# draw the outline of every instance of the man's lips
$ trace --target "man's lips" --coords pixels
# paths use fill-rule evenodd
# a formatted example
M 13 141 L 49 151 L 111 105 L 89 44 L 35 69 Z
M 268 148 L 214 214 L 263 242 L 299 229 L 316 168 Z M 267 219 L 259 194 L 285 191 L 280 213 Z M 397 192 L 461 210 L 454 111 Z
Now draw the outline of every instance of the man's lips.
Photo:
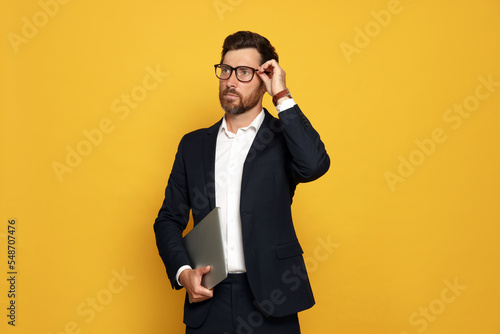
M 231 93 L 230 93 L 223 94 L 227 97 L 235 99 L 233 98 L 239 98 L 239 96 L 235 94 Z

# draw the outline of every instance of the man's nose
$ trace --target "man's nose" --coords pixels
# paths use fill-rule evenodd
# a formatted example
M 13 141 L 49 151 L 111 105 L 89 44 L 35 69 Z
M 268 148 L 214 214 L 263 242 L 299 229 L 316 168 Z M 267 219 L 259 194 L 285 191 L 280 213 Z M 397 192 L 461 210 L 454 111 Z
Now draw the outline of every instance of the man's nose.
M 232 75 L 226 80 L 228 86 L 231 87 L 235 87 L 237 86 L 239 82 L 236 76 L 236 71 L 234 71 L 230 74 Z

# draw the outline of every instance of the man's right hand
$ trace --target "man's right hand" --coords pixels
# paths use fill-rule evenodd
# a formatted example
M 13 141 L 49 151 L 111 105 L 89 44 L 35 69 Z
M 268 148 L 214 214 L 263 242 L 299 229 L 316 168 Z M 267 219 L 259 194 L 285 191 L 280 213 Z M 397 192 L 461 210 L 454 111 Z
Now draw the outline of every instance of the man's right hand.
M 186 269 L 182 271 L 179 277 L 179 282 L 185 287 L 189 297 L 190 302 L 200 302 L 209 299 L 213 297 L 213 290 L 208 289 L 202 286 L 201 285 L 202 276 L 210 271 L 210 266 L 200 268 L 196 269 Z

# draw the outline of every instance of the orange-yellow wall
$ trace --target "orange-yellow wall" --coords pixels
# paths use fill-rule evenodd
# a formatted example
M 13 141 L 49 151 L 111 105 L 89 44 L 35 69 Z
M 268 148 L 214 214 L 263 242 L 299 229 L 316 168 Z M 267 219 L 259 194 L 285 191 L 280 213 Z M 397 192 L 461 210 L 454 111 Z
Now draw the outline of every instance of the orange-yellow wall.
M 232 0 L 166 1 L 24 0 L 1 4 L 0 165 L 0 327 L 2 333 L 149 333 L 182 333 L 183 292 L 171 290 L 156 247 L 152 228 L 180 138 L 186 132 L 215 123 L 222 115 L 217 96 L 218 85 L 212 66 L 219 61 L 223 38 L 238 30 L 254 30 L 269 38 L 278 50 L 294 98 L 322 136 L 332 160 L 332 169 L 319 181 L 298 186 L 293 206 L 296 227 L 303 247 L 318 305 L 300 315 L 303 333 L 398 334 L 500 333 L 499 273 L 500 103 L 500 1 L 447 0 L 295 1 Z M 16 327 L 8 325 L 7 243 L 9 218 L 16 220 Z M 268 96 L 264 105 L 275 114 Z

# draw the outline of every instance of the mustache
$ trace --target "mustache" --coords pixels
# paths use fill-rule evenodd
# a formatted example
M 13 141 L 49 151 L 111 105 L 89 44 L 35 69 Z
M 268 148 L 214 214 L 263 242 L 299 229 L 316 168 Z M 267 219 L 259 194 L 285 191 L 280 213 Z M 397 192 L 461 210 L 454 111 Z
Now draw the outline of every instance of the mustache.
M 230 94 L 237 95 L 240 99 L 241 97 L 241 95 L 235 90 L 231 88 L 226 88 L 222 93 L 222 95 Z

